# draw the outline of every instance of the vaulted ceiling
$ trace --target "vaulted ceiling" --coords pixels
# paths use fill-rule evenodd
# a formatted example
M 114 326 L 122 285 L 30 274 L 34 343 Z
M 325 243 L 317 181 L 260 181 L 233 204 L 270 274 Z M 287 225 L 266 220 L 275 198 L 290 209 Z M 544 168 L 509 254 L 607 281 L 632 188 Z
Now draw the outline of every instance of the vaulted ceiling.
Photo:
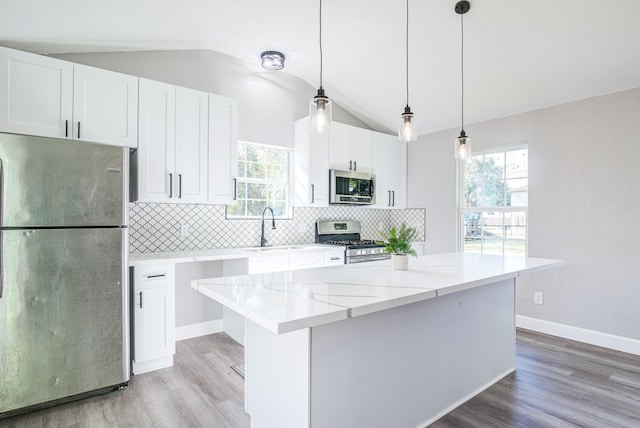
M 637 45 L 640 38 L 640 0 L 471 0 L 471 11 L 464 16 L 465 48 L 465 122 L 472 123 L 640 86 L 640 56 Z M 208 49 L 257 64 L 262 50 L 279 50 L 286 55 L 285 73 L 297 76 L 316 88 L 319 83 L 319 0 L 114 0 L 99 2 L 80 0 L 3 0 L 0 16 L 0 44 L 39 53 L 54 53 L 146 50 Z M 328 96 L 376 129 L 393 131 L 405 104 L 405 0 L 323 0 L 323 18 L 324 86 Z M 420 134 L 460 126 L 460 16 L 454 12 L 455 0 L 409 0 L 409 102 L 415 114 Z

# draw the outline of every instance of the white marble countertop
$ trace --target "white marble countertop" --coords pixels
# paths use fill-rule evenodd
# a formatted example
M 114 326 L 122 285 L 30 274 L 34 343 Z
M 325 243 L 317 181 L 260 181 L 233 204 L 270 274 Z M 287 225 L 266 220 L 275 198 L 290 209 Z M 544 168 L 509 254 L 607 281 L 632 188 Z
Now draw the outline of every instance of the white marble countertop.
M 219 260 L 223 260 L 274 255 L 284 255 L 294 253 L 339 250 L 344 250 L 344 247 L 323 245 L 321 244 L 292 244 L 279 246 L 263 247 L 228 248 L 201 250 L 136 254 L 129 255 L 129 266 L 138 266 L 151 263 L 166 262 L 178 263 Z
M 277 334 L 320 325 L 408 304 L 516 277 L 522 274 L 561 266 L 565 263 L 560 260 L 508 257 L 462 253 L 451 253 L 411 258 L 407 271 L 392 270 L 390 260 L 293 271 L 195 280 L 190 283 L 196 290 L 265 328 Z

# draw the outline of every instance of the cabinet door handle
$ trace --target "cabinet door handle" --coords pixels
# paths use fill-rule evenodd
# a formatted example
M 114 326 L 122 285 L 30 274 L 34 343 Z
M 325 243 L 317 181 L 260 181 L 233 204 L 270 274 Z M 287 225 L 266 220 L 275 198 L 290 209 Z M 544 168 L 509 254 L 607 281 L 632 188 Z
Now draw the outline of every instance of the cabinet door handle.
M 353 170 L 356 171 L 357 171 L 357 165 L 356 161 L 353 161 Z
M 68 120 L 65 120 L 65 137 L 68 137 Z
M 391 192 L 392 191 L 388 190 L 388 206 L 391 206 Z
M 353 161 L 351 160 L 350 159 L 349 166 L 349 170 L 352 170 L 353 165 Z
M 233 178 L 233 200 L 236 201 L 237 199 L 237 178 Z
M 315 185 L 313 184 L 311 184 L 311 203 L 314 203 L 315 201 Z
M 150 279 L 162 278 L 166 277 L 166 274 L 164 273 L 153 273 L 145 275 L 145 278 Z
M 169 178 L 170 182 L 169 185 L 169 198 L 172 198 L 173 196 L 173 191 L 172 193 L 173 185 L 173 174 L 171 173 L 169 173 Z
M 141 310 L 143 307 L 143 303 L 142 292 L 141 290 L 138 294 L 139 294 L 140 301 L 139 302 L 139 306 Z
M 330 257 L 331 262 L 332 261 L 336 261 L 341 259 L 341 257 Z
M 81 136 L 80 129 L 81 131 L 81 126 L 80 122 L 78 122 L 77 127 L 77 138 L 80 139 L 80 134 Z
M 392 195 L 392 205 L 390 206 L 395 206 L 395 191 L 391 191 Z
M 182 174 L 178 174 L 179 180 L 179 187 L 178 198 L 182 198 Z

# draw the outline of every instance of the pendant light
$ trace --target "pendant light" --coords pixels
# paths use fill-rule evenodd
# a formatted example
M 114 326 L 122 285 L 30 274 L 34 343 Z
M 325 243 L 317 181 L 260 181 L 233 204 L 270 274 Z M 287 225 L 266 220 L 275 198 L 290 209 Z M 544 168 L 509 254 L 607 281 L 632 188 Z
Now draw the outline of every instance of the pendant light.
M 407 102 L 404 111 L 401 115 L 398 127 L 398 137 L 400 141 L 413 141 L 417 139 L 417 134 L 414 121 L 413 123 L 413 114 L 409 106 L 409 51 L 408 47 L 409 43 L 409 0 L 406 0 L 406 98 Z
M 332 103 L 326 95 L 322 86 L 322 72 L 323 64 L 322 41 L 322 0 L 319 0 L 320 5 L 319 16 L 319 33 L 320 67 L 320 86 L 316 95 L 310 102 L 309 114 L 310 116 L 310 124 L 312 132 L 322 133 L 330 131 L 332 116 Z
M 470 9 L 470 2 L 466 0 L 461 0 L 456 3 L 455 8 L 455 12 L 460 15 L 461 21 L 461 130 L 460 134 L 455 141 L 455 158 L 457 159 L 464 160 L 471 156 L 471 143 L 470 139 L 466 134 L 464 130 L 464 30 L 463 17 Z

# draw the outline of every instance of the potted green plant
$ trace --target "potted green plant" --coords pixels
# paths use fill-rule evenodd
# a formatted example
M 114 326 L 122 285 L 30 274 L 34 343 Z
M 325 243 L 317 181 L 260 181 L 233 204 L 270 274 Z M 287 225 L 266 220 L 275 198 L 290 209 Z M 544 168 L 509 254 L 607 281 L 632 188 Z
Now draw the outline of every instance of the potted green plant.
M 400 270 L 406 270 L 408 266 L 408 255 L 416 256 L 416 252 L 411 245 L 417 234 L 416 228 L 407 227 L 404 221 L 398 231 L 395 227 L 391 227 L 388 233 L 380 232 L 381 236 L 385 239 L 385 252 L 392 254 L 392 263 L 393 269 Z

